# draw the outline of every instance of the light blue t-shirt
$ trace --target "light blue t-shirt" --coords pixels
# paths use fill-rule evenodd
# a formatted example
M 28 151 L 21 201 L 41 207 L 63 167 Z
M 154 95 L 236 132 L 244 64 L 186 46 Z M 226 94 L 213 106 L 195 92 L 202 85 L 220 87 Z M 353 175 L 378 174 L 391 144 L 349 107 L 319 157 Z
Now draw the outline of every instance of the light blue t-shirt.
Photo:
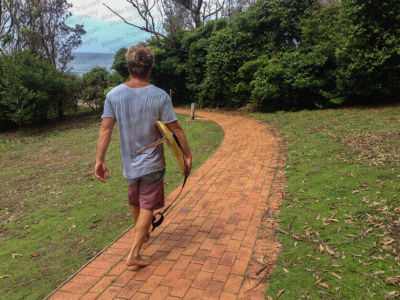
M 155 124 L 156 120 L 160 120 L 166 124 L 177 120 L 170 97 L 165 91 L 153 85 L 149 85 L 141 88 L 133 88 L 129 87 L 124 84 L 120 84 L 111 90 L 106 96 L 102 118 L 108 117 L 116 119 L 118 125 L 121 150 L 123 175 L 129 180 L 157 171 L 165 169 L 165 160 L 162 144 L 156 147 L 151 148 L 141 153 L 135 153 L 139 150 L 156 141 L 162 137 Z

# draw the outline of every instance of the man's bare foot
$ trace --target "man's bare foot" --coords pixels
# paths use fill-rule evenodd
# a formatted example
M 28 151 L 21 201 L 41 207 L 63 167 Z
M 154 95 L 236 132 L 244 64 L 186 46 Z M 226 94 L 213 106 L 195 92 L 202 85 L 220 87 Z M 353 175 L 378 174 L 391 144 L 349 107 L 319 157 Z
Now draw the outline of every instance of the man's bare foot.
M 127 265 L 130 266 L 134 266 L 145 267 L 151 264 L 150 263 L 150 262 L 144 259 L 140 256 L 138 256 L 136 257 L 128 258 L 126 262 Z

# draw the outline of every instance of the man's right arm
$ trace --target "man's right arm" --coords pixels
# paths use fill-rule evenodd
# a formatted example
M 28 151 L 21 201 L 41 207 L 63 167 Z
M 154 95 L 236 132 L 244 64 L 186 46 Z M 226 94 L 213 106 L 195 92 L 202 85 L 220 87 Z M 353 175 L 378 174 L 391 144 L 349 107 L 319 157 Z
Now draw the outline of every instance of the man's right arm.
M 96 178 L 103 182 L 105 182 L 109 175 L 109 172 L 105 163 L 105 156 L 108 146 L 110 142 L 113 129 L 115 123 L 115 119 L 107 117 L 105 117 L 102 121 L 99 131 L 98 141 L 97 146 L 96 157 L 95 174 Z

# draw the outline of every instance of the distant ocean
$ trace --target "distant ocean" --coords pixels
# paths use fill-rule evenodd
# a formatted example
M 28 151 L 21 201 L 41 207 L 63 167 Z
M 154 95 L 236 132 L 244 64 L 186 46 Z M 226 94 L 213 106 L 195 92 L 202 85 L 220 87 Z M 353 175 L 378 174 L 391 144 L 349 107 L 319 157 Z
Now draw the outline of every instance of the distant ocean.
M 112 62 L 113 64 L 114 54 L 108 53 L 101 53 L 79 52 L 74 52 L 75 59 L 69 63 L 69 67 L 72 73 L 79 75 L 82 75 L 95 67 L 105 67 L 109 71 L 111 70 Z

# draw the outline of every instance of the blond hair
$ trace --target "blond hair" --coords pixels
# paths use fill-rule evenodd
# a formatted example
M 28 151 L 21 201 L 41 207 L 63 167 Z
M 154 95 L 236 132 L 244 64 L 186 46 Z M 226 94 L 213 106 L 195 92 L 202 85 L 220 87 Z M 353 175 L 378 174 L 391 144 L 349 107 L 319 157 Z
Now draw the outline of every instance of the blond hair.
M 154 59 L 154 54 L 152 50 L 148 47 L 143 44 L 140 44 L 133 46 L 127 51 L 125 55 L 125 59 L 129 73 L 132 75 L 135 75 L 139 77 L 144 77 L 148 76 L 151 69 L 153 65 Z

